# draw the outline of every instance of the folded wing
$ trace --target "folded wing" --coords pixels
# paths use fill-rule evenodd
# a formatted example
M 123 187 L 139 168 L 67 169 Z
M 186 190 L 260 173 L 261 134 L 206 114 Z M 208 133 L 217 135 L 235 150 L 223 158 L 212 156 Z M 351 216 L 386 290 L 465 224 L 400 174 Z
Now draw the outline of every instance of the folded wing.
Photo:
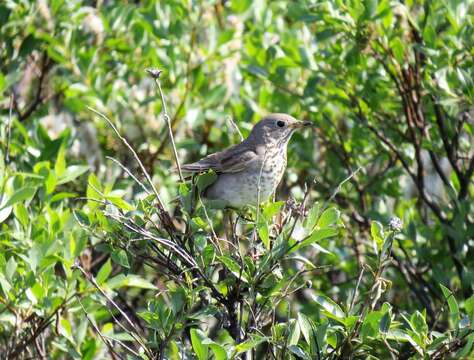
M 211 169 L 219 173 L 236 173 L 244 170 L 254 162 L 257 158 L 256 152 L 251 149 L 239 146 L 240 144 L 223 151 L 212 154 L 194 163 L 186 164 L 182 166 L 182 170 L 190 172 L 203 172 Z

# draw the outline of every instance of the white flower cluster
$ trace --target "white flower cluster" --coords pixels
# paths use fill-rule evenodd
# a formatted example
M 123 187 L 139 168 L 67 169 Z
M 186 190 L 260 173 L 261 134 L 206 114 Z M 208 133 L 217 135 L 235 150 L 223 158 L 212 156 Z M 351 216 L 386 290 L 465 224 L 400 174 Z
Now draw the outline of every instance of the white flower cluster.
M 389 225 L 392 229 L 396 231 L 400 231 L 402 229 L 403 225 L 402 221 L 401 219 L 397 217 L 394 217 L 390 220 Z

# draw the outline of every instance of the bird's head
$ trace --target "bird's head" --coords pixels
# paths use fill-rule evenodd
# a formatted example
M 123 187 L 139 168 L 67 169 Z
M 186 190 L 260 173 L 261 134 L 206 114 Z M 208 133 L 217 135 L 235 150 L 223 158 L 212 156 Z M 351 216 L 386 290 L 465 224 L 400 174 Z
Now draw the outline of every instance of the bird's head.
M 266 116 L 256 124 L 249 135 L 249 139 L 256 142 L 256 143 L 268 145 L 273 144 L 281 146 L 285 146 L 288 142 L 295 130 L 301 129 L 305 127 L 312 126 L 312 123 L 307 121 L 300 121 L 289 115 L 280 113 L 274 113 Z

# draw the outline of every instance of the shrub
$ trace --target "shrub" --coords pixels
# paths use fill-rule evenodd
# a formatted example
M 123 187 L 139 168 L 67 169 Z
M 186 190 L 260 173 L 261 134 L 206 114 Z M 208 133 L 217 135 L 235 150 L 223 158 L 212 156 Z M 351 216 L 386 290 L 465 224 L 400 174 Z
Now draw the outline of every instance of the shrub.
M 473 57 L 472 3 L 468 2 L 310 1 L 240 1 L 220 2 L 147 1 L 136 5 L 111 2 L 11 1 L 0 4 L 0 107 L 0 274 L 0 355 L 5 358 L 266 358 L 322 359 L 365 358 L 472 358 L 474 337 L 473 256 Z M 238 142 L 238 130 L 245 136 L 263 112 L 285 112 L 316 123 L 315 134 L 296 134 L 290 144 L 287 173 L 274 200 L 240 213 L 225 211 L 200 199 L 198 192 L 216 176 L 211 173 L 184 180 L 171 170 L 177 160 L 191 160 Z M 155 66 L 162 68 L 163 100 L 145 69 Z

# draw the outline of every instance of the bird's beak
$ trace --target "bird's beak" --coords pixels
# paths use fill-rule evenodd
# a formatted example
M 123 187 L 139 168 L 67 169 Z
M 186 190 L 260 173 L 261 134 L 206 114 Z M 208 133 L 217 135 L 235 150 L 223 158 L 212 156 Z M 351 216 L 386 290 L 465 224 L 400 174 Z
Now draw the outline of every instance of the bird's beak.
M 314 126 L 314 124 L 312 122 L 308 121 L 299 121 L 291 124 L 290 126 L 295 129 L 299 129 L 301 128 Z

